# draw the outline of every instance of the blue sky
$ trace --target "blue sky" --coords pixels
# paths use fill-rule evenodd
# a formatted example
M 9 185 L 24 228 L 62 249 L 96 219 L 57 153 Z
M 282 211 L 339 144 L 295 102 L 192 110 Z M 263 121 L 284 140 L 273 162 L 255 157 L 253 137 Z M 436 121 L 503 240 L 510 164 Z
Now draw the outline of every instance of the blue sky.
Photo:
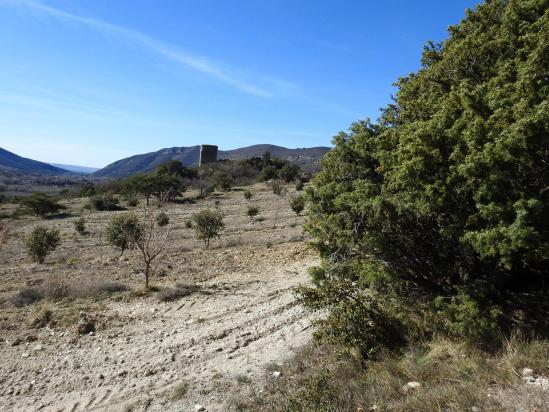
M 478 1 L 467 0 L 370 1 L 366 0 L 95 0 L 0 0 L 0 147 L 41 161 L 101 167 L 120 158 L 173 146 L 187 146 L 204 143 L 218 144 L 223 150 L 261 143 L 269 143 L 292 147 L 329 145 L 334 134 L 347 128 L 351 122 L 367 117 L 378 118 L 379 108 L 389 103 L 393 83 L 398 77 L 418 69 L 421 51 L 426 40 L 444 40 L 448 25 L 457 23 Z

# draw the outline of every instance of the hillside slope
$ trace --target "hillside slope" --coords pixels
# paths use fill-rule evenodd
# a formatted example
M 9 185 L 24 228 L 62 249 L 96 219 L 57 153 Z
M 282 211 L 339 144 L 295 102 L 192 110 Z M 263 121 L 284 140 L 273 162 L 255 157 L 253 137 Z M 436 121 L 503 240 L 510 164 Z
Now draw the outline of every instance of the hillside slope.
M 15 154 L 4 149 L 0 148 L 0 170 L 16 172 L 20 172 L 26 174 L 41 174 L 58 175 L 69 174 L 72 172 L 42 162 L 22 157 Z
M 133 156 L 119 160 L 94 173 L 94 177 L 122 178 L 137 173 L 153 171 L 157 165 L 161 164 L 170 160 L 180 160 L 184 166 L 197 166 L 199 159 L 200 145 L 188 147 L 175 147 L 162 149 L 156 152 L 152 152 Z M 261 156 L 266 152 L 270 152 L 272 157 L 286 159 L 304 165 L 318 163 L 322 157 L 331 148 L 325 147 L 321 147 L 290 149 L 279 146 L 265 144 L 261 144 L 227 151 L 219 151 L 217 158 L 235 160 Z

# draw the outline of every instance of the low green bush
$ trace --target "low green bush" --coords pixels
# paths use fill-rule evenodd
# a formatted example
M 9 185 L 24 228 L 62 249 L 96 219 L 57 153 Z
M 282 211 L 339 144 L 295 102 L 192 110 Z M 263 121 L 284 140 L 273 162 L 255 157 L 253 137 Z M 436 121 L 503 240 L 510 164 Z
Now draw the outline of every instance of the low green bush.
M 25 241 L 27 252 L 32 259 L 40 264 L 44 263 L 45 257 L 50 253 L 56 249 L 61 242 L 60 232 L 56 229 L 49 229 L 43 226 L 36 226 Z

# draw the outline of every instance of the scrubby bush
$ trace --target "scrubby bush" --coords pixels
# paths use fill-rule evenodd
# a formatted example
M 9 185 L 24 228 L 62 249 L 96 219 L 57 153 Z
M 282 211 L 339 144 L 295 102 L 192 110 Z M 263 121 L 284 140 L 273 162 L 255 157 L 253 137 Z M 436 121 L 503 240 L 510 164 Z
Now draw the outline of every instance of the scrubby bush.
M 224 227 L 223 216 L 219 210 L 206 209 L 193 215 L 194 228 L 198 239 L 203 241 L 206 248 L 209 248 L 211 239 L 220 237 L 220 234 Z
M 406 330 L 395 316 L 389 312 L 387 302 L 382 302 L 371 292 L 358 287 L 350 280 L 332 277 L 326 279 L 315 288 L 301 287 L 298 291 L 300 303 L 314 311 L 325 311 L 327 307 L 330 311 L 328 316 L 315 321 L 316 326 L 315 337 L 326 342 L 349 347 L 356 348 L 364 358 L 369 358 L 375 355 L 381 348 L 396 347 L 404 343 Z
M 293 163 L 287 163 L 279 170 L 277 174 L 279 178 L 285 181 L 286 182 L 291 182 L 295 180 L 299 174 L 300 170 L 299 166 Z
M 80 197 L 90 197 L 96 195 L 96 188 L 94 184 L 92 183 L 85 183 L 80 190 Z
M 295 187 L 296 191 L 302 191 L 304 189 L 304 185 L 303 180 L 299 179 L 296 182 Z
M 136 215 L 132 214 L 125 214 L 123 215 L 115 216 L 109 223 L 106 229 L 106 236 L 109 243 L 120 250 L 120 256 L 128 249 L 133 249 L 135 246 L 134 239 L 139 237 L 142 232 L 142 227 Z
M 305 207 L 305 198 L 302 196 L 294 196 L 289 199 L 289 205 L 296 215 L 296 219 L 304 209 Z
M 85 235 L 87 233 L 86 230 L 86 219 L 82 216 L 73 221 L 73 224 L 75 231 L 81 235 Z
M 254 217 L 256 217 L 259 213 L 259 208 L 255 206 L 249 206 L 247 209 L 247 214 L 250 219 L 250 221 L 253 221 Z
M 155 220 L 156 218 L 156 224 L 161 227 L 168 225 L 170 222 L 169 216 L 163 211 L 161 211 L 156 215 Z
M 20 198 L 20 202 L 21 206 L 25 207 L 31 210 L 35 215 L 43 218 L 48 215 L 57 213 L 62 210 L 66 209 L 66 206 L 59 204 L 56 199 L 44 193 L 38 192 L 31 195 Z
M 11 298 L 11 302 L 14 306 L 18 307 L 22 307 L 30 305 L 44 298 L 40 290 L 36 288 L 25 288 L 19 292 Z
M 284 191 L 284 187 L 282 181 L 278 180 L 273 180 L 270 184 L 271 189 L 275 195 L 281 196 L 282 195 Z
M 250 199 L 251 201 L 252 196 L 253 196 L 251 191 L 249 190 L 245 190 L 243 193 L 244 198 L 249 201 Z
M 55 301 L 63 299 L 86 298 L 95 298 L 106 295 L 123 292 L 128 290 L 127 286 L 119 282 L 107 280 L 94 279 L 80 280 L 69 280 L 65 277 L 58 275 L 47 276 L 44 282 L 38 286 L 25 288 L 20 291 L 11 298 L 11 303 L 17 307 L 21 307 L 30 305 L 44 299 Z
M 460 23 L 449 28 L 450 37 L 441 44 L 428 43 L 423 52 L 421 70 L 398 80 L 395 102 L 384 109 L 378 122 L 363 121 L 352 124 L 349 132 L 334 137 L 334 147 L 322 160 L 322 170 L 307 190 L 310 205 L 307 228 L 327 266 L 349 261 L 351 270 L 341 275 L 364 287 L 380 287 L 406 297 L 413 293 L 416 300 L 431 302 L 439 296 L 449 299 L 450 304 L 438 300 L 439 312 L 450 319 L 453 331 L 476 337 L 495 326 L 510 328 L 517 309 L 532 313 L 526 292 L 547 298 L 549 282 L 549 175 L 549 127 L 547 59 L 549 52 L 545 35 L 548 23 L 547 2 L 492 1 L 481 4 Z
M 61 242 L 59 230 L 55 229 L 49 229 L 43 226 L 36 226 L 25 241 L 27 252 L 32 259 L 40 264 L 44 263 L 44 259 L 50 252 L 54 251 Z
M 114 194 L 110 193 L 103 193 L 105 194 L 93 196 L 90 200 L 90 206 L 94 209 L 98 211 L 115 211 L 121 209 L 119 205 L 119 200 Z
M 234 182 L 234 180 L 232 176 L 228 173 L 224 172 L 220 172 L 215 176 L 214 181 L 215 186 L 219 189 L 223 191 L 230 191 L 231 188 Z
M 123 197 L 128 207 L 137 207 L 139 203 L 139 198 L 137 193 L 133 192 L 128 192 L 130 193 L 125 193 Z

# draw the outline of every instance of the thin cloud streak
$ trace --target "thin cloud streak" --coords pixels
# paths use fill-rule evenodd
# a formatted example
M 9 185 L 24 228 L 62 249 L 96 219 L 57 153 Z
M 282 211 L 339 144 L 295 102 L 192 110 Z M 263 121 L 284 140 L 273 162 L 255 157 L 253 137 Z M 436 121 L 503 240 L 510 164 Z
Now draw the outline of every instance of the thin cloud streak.
M 276 93 L 263 87 L 252 84 L 225 70 L 204 57 L 191 54 L 171 45 L 166 44 L 154 38 L 139 32 L 120 26 L 93 19 L 72 14 L 59 9 L 29 0 L 0 0 L 0 5 L 15 5 L 62 20 L 83 25 L 104 35 L 110 35 L 131 43 L 181 65 L 214 78 L 245 93 L 258 97 L 269 98 L 274 97 Z M 271 78 L 271 82 L 277 89 L 280 84 L 287 85 L 282 89 L 287 92 L 291 83 L 278 79 Z M 299 89 L 298 85 L 292 85 L 292 89 Z

